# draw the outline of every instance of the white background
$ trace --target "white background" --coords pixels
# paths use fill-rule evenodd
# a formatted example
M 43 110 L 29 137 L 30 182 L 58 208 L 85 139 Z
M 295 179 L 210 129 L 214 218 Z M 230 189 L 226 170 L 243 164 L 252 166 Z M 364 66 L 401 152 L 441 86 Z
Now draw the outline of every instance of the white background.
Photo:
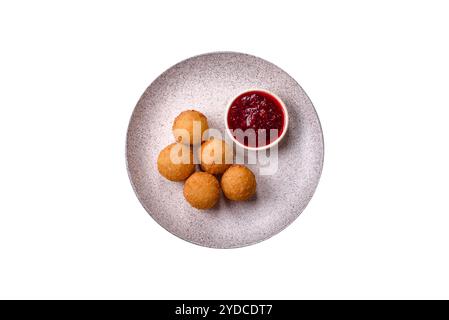
M 449 112 L 449 11 L 445 1 L 225 1 L 75 1 L 5 1 L 0 3 L 0 298 L 373 298 L 449 298 L 448 122 Z M 316 194 L 302 215 L 285 231 L 263 243 L 241 249 L 217 250 L 198 247 L 172 236 L 151 219 L 136 199 L 128 179 L 124 159 L 126 127 L 135 103 L 148 85 L 166 68 L 190 56 L 218 50 L 246 52 L 271 61 L 290 73 L 304 88 L 318 110 L 325 136 L 325 167 Z

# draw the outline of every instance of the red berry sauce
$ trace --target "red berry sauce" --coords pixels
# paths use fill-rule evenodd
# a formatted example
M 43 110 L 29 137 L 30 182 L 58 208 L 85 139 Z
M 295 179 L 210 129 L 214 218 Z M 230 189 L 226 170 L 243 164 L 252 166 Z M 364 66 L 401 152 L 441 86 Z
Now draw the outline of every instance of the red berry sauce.
M 240 129 L 244 131 L 248 129 L 254 129 L 256 136 L 256 146 L 260 147 L 264 145 L 270 144 L 274 141 L 281 135 L 284 128 L 284 112 L 281 104 L 275 97 L 266 92 L 254 90 L 254 91 L 246 92 L 236 98 L 232 103 L 229 109 L 227 119 L 229 129 L 233 130 Z M 261 145 L 259 142 L 259 129 L 265 129 L 266 143 Z M 277 129 L 278 131 L 277 136 L 270 140 L 270 129 Z M 243 141 L 238 141 L 249 147 L 248 139 L 246 136 Z M 238 137 L 234 133 L 234 138 L 238 139 Z

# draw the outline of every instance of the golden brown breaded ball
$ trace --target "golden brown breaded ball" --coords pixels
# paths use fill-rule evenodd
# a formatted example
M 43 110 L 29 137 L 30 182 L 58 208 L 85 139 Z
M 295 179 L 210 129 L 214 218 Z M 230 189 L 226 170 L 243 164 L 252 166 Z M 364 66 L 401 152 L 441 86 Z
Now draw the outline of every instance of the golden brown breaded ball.
M 211 208 L 218 202 L 220 195 L 220 190 L 219 183 L 215 176 L 208 173 L 202 172 L 194 172 L 186 181 L 184 187 L 184 196 L 191 206 L 198 209 L 207 209 Z
M 254 175 L 251 170 L 246 167 L 242 165 L 233 165 L 227 170 L 226 170 L 221 179 L 221 186 L 223 190 L 224 195 L 230 200 L 239 201 L 248 200 L 251 196 L 255 194 L 256 190 L 256 180 Z
M 195 170 L 195 165 L 193 162 L 193 153 L 190 147 L 179 143 L 173 143 L 163 149 L 159 154 L 157 162 L 158 170 L 160 174 L 169 180 L 174 181 L 181 181 L 187 179 Z
M 218 174 L 222 174 L 232 165 L 233 161 L 233 148 L 228 144 L 224 141 L 219 139 L 212 139 L 208 140 L 202 144 L 200 157 L 201 161 L 201 166 L 202 170 L 215 175 Z
M 175 119 L 172 127 L 174 136 L 176 141 L 185 144 L 195 145 L 201 143 L 204 131 L 208 129 L 208 124 L 206 116 L 199 112 L 194 110 L 188 110 L 180 113 Z

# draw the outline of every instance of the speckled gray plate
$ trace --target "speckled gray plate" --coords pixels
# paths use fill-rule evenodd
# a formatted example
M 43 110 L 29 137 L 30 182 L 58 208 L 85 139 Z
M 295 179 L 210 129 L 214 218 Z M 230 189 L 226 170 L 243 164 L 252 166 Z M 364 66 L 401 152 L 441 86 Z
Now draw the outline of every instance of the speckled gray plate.
M 295 80 L 278 67 L 262 59 L 246 54 L 227 52 L 219 52 L 192 57 L 177 64 L 163 73 L 147 88 L 134 110 L 128 128 L 126 152 L 128 171 L 132 185 L 138 198 L 148 213 L 164 228 L 180 238 L 199 245 L 217 248 L 229 248 L 240 247 L 256 243 L 275 235 L 295 220 L 306 207 L 316 188 L 321 174 L 324 154 L 322 130 L 315 109 L 306 94 Z M 231 202 L 221 197 L 219 204 L 211 210 L 201 211 L 192 208 L 183 198 L 183 182 L 169 182 L 158 174 L 156 162 L 159 151 L 174 140 L 171 130 L 173 120 L 182 110 L 194 108 L 208 116 L 209 126 L 220 130 L 224 135 L 223 111 L 229 99 L 248 88 L 263 88 L 276 93 L 287 105 L 290 120 L 287 134 L 279 146 L 279 167 L 276 175 L 262 176 L 257 174 L 257 165 L 250 166 L 256 174 L 257 184 L 257 195 L 253 200 L 245 202 Z

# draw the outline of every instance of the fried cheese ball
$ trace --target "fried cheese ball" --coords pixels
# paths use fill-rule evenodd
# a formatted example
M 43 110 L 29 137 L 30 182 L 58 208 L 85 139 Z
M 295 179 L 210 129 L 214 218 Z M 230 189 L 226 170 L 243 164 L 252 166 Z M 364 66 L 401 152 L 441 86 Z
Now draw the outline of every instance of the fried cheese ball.
M 167 179 L 173 181 L 181 181 L 187 179 L 195 170 L 195 165 L 193 161 L 193 153 L 190 147 L 179 143 L 173 143 L 163 149 L 160 153 L 158 157 L 157 164 L 158 170 L 161 175 Z
M 254 175 L 251 170 L 246 167 L 242 165 L 232 165 L 229 169 L 225 171 L 221 179 L 221 185 L 224 195 L 229 199 L 235 201 L 243 201 L 248 199 L 255 194 L 256 190 L 256 180 Z
M 212 139 L 208 140 L 202 144 L 200 157 L 201 161 L 201 166 L 202 170 L 215 175 L 222 174 L 232 165 L 233 161 L 233 148 L 228 144 L 224 141 L 219 139 Z
M 220 197 L 220 188 L 219 183 L 215 176 L 208 173 L 202 172 L 195 172 L 186 180 L 183 193 L 185 198 L 189 203 L 193 207 L 199 209 L 208 209 L 213 207 L 218 201 Z
M 194 110 L 188 110 L 180 113 L 175 119 L 172 127 L 174 136 L 176 141 L 185 144 L 190 145 L 196 145 L 201 143 L 203 134 L 208 128 L 208 124 L 206 116 L 199 112 Z

